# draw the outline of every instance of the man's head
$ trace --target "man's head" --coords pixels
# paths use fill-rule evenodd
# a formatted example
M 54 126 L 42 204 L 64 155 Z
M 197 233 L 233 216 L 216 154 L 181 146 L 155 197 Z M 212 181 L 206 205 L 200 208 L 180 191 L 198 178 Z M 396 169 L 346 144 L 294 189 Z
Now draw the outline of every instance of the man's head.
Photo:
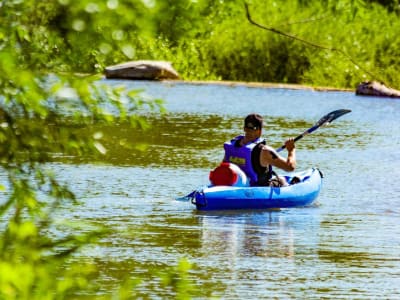
M 244 128 L 246 129 L 257 130 L 261 130 L 263 125 L 263 120 L 262 116 L 258 114 L 253 113 L 246 116 L 246 117 L 244 121 Z
M 263 121 L 263 117 L 258 114 L 252 113 L 254 114 L 250 114 L 245 118 L 244 123 L 244 128 L 245 136 L 247 140 L 253 140 L 258 138 L 261 136 Z

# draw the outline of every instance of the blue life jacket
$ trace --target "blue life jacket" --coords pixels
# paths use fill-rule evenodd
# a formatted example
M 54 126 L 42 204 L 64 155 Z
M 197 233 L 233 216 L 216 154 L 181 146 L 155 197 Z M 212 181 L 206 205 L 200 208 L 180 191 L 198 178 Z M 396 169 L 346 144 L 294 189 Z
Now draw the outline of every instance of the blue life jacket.
M 224 161 L 236 164 L 250 179 L 250 185 L 256 185 L 258 181 L 258 175 L 254 169 L 252 162 L 252 152 L 254 148 L 260 143 L 264 142 L 264 138 L 259 138 L 246 144 L 242 146 L 238 146 L 240 140 L 244 138 L 242 134 L 233 139 L 229 142 L 224 143 L 225 154 Z

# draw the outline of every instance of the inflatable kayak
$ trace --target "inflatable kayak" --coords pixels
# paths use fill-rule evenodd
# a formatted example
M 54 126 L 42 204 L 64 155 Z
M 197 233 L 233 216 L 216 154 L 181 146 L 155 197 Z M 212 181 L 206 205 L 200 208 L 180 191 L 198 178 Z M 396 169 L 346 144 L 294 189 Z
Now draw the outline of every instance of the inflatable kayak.
M 311 204 L 319 195 L 322 184 L 322 173 L 316 168 L 312 168 L 301 172 L 296 172 L 289 176 L 283 176 L 291 185 L 280 187 L 254 186 L 249 186 L 245 179 L 236 174 L 233 178 L 228 179 L 230 185 L 211 185 L 192 192 L 189 197 L 198 210 L 221 210 L 244 209 L 265 209 L 280 208 L 301 207 Z

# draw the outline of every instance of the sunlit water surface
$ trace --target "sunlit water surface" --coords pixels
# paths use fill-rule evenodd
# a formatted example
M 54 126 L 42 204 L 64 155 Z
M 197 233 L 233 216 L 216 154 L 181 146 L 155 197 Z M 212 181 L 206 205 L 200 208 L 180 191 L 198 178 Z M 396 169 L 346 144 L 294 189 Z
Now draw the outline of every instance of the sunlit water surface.
M 122 126 L 109 129 L 110 143 L 107 161 L 103 163 L 84 163 L 80 164 L 60 163 L 50 165 L 57 173 L 60 179 L 68 182 L 81 201 L 79 206 L 65 207 L 64 217 L 103 224 L 114 231 L 97 246 L 84 249 L 80 255 L 97 260 L 100 268 L 99 279 L 106 294 L 128 275 L 148 276 L 149 280 L 140 285 L 139 291 L 150 298 L 163 297 L 167 291 L 155 291 L 151 287 L 158 284 L 151 270 L 174 265 L 184 256 L 193 264 L 192 275 L 200 298 L 215 296 L 227 299 L 321 299 L 400 299 L 400 293 L 400 134 L 400 100 L 358 97 L 352 93 L 278 89 L 252 88 L 240 86 L 199 85 L 124 81 L 106 81 L 110 84 L 142 89 L 145 97 L 165 99 L 167 115 L 149 114 L 148 120 L 154 127 L 148 131 L 126 129 Z M 325 114 L 340 107 L 353 110 L 327 127 L 321 128 L 297 143 L 298 170 L 317 166 L 324 174 L 323 188 L 316 203 L 309 207 L 271 211 L 197 212 L 192 204 L 175 200 L 207 182 L 209 171 L 218 164 L 222 157 L 222 143 L 242 132 L 242 119 L 248 113 L 257 112 L 264 116 L 266 123 L 264 135 L 272 146 L 279 147 L 286 138 L 300 134 Z M 120 149 L 114 141 L 125 138 L 143 145 L 145 152 Z

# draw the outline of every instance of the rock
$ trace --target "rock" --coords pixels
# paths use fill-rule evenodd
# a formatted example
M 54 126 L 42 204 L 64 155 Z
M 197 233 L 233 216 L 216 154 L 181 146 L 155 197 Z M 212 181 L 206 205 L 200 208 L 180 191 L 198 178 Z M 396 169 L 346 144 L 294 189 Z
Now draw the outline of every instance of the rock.
M 173 68 L 170 62 L 164 61 L 159 61 L 142 60 L 138 61 L 132 61 L 112 66 L 105 67 L 105 74 L 106 78 L 134 79 L 156 80 L 167 79 L 179 79 L 179 75 Z
M 367 82 L 362 82 L 357 86 L 356 91 L 356 95 L 374 96 L 385 97 L 399 97 L 400 99 L 400 91 L 395 89 L 386 87 L 384 84 L 374 81 L 365 81 Z

